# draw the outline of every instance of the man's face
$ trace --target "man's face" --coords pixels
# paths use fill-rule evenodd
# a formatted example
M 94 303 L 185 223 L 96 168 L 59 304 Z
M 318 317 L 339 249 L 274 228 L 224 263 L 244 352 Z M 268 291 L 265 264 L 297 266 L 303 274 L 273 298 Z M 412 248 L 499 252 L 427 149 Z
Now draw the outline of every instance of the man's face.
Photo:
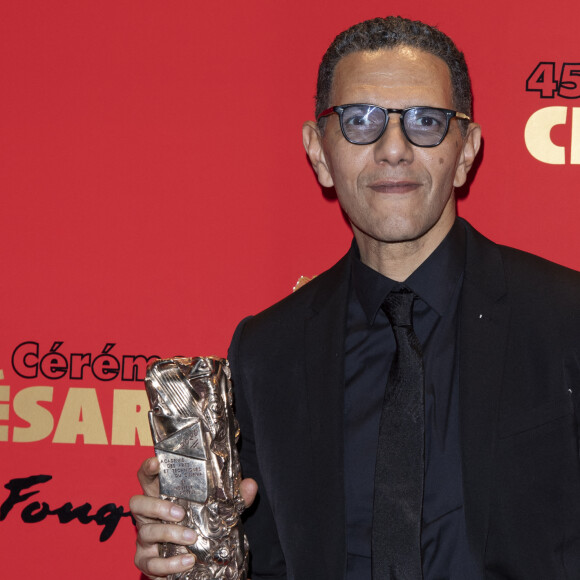
M 417 147 L 407 141 L 401 130 L 399 114 L 390 115 L 386 131 L 377 142 L 369 145 L 353 145 L 342 136 L 338 115 L 334 114 L 327 118 L 325 131 L 322 137 L 314 123 L 307 123 L 304 128 L 305 146 L 322 186 L 335 188 L 341 206 L 349 218 L 364 260 L 365 248 L 376 248 L 380 244 L 417 241 L 434 249 L 450 229 L 455 217 L 454 187 L 463 184 L 479 145 L 479 128 L 472 124 L 466 138 L 462 136 L 457 118 L 451 120 L 448 133 L 441 144 L 432 148 Z M 344 57 L 336 67 L 330 99 L 333 106 L 356 103 L 362 103 L 402 109 L 413 106 L 432 106 L 454 110 L 449 69 L 441 59 L 418 49 L 406 47 L 396 49 L 353 53 Z

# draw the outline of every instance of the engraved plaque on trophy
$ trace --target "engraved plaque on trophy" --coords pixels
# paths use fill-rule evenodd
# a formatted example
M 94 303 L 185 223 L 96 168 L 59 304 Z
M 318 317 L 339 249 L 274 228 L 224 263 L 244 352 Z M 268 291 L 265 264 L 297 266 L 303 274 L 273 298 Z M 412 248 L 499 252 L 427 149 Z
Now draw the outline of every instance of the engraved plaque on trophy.
M 168 543 L 161 545 L 160 554 L 165 557 L 191 552 L 196 558 L 196 566 L 187 572 L 170 575 L 168 580 L 245 580 L 247 576 L 248 544 L 239 518 L 245 506 L 240 493 L 241 474 L 236 444 L 239 433 L 238 425 L 233 413 L 230 371 L 227 360 L 213 357 L 159 359 L 148 366 L 145 384 L 151 408 L 149 418 L 156 454 L 160 464 L 160 497 L 178 504 L 184 508 L 186 515 L 181 524 L 194 529 L 198 536 L 194 544 L 186 547 Z

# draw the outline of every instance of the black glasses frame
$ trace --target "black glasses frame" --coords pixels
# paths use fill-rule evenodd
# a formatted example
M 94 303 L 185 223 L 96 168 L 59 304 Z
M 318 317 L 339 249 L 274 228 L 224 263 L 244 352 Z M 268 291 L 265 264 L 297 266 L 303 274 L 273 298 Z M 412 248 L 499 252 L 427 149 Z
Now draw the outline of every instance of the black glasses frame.
M 461 120 L 466 120 L 470 122 L 471 118 L 466 114 L 453 110 L 428 106 L 421 106 L 409 107 L 404 109 L 386 108 L 376 105 L 360 103 L 352 103 L 343 105 L 330 107 L 319 114 L 316 121 L 335 113 L 339 116 L 341 131 L 346 140 L 355 145 L 369 145 L 378 141 L 383 136 L 388 124 L 390 113 L 401 114 L 400 123 L 401 129 L 406 139 L 415 146 L 428 148 L 438 146 L 444 139 L 448 133 L 450 120 L 455 117 Z M 348 107 L 370 107 L 382 110 L 385 114 L 385 118 L 383 126 L 378 136 L 371 141 L 359 142 L 351 140 L 346 134 L 343 123 L 343 113 Z M 446 123 L 445 130 L 439 141 L 433 144 L 427 145 L 415 143 L 407 134 L 404 121 L 405 115 L 410 111 L 416 111 L 419 110 L 436 110 L 445 114 L 446 118 Z

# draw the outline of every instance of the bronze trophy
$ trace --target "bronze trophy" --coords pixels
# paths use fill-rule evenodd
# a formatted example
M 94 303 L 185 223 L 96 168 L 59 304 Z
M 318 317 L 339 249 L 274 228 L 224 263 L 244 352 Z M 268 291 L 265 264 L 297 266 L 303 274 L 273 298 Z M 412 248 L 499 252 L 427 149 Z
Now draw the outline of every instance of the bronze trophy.
M 187 572 L 170 575 L 168 580 L 247 580 L 248 543 L 243 531 L 240 516 L 245 506 L 240 493 L 241 474 L 236 444 L 239 434 L 239 428 L 233 413 L 231 375 L 227 360 L 213 357 L 159 359 L 148 366 L 145 385 L 151 408 L 149 418 L 156 455 L 160 463 L 160 497 L 178 504 L 185 509 L 186 515 L 181 524 L 192 528 L 198 536 L 194 544 L 186 547 L 168 543 L 159 546 L 161 555 L 166 557 L 190 552 L 196 556 L 196 565 Z

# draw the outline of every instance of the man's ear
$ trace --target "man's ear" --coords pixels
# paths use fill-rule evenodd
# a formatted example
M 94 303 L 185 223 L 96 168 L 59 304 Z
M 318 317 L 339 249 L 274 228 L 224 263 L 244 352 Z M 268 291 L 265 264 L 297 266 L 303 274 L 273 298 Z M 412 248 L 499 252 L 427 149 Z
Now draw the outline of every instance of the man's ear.
M 465 137 L 463 141 L 462 151 L 456 171 L 454 182 L 454 187 L 460 187 L 466 182 L 467 176 L 474 162 L 481 145 L 481 127 L 475 123 L 470 123 Z
M 313 121 L 307 121 L 303 126 L 303 143 L 312 166 L 317 175 L 318 180 L 321 185 L 328 188 L 333 187 L 334 183 L 331 174 L 322 145 L 322 137 L 318 125 Z

